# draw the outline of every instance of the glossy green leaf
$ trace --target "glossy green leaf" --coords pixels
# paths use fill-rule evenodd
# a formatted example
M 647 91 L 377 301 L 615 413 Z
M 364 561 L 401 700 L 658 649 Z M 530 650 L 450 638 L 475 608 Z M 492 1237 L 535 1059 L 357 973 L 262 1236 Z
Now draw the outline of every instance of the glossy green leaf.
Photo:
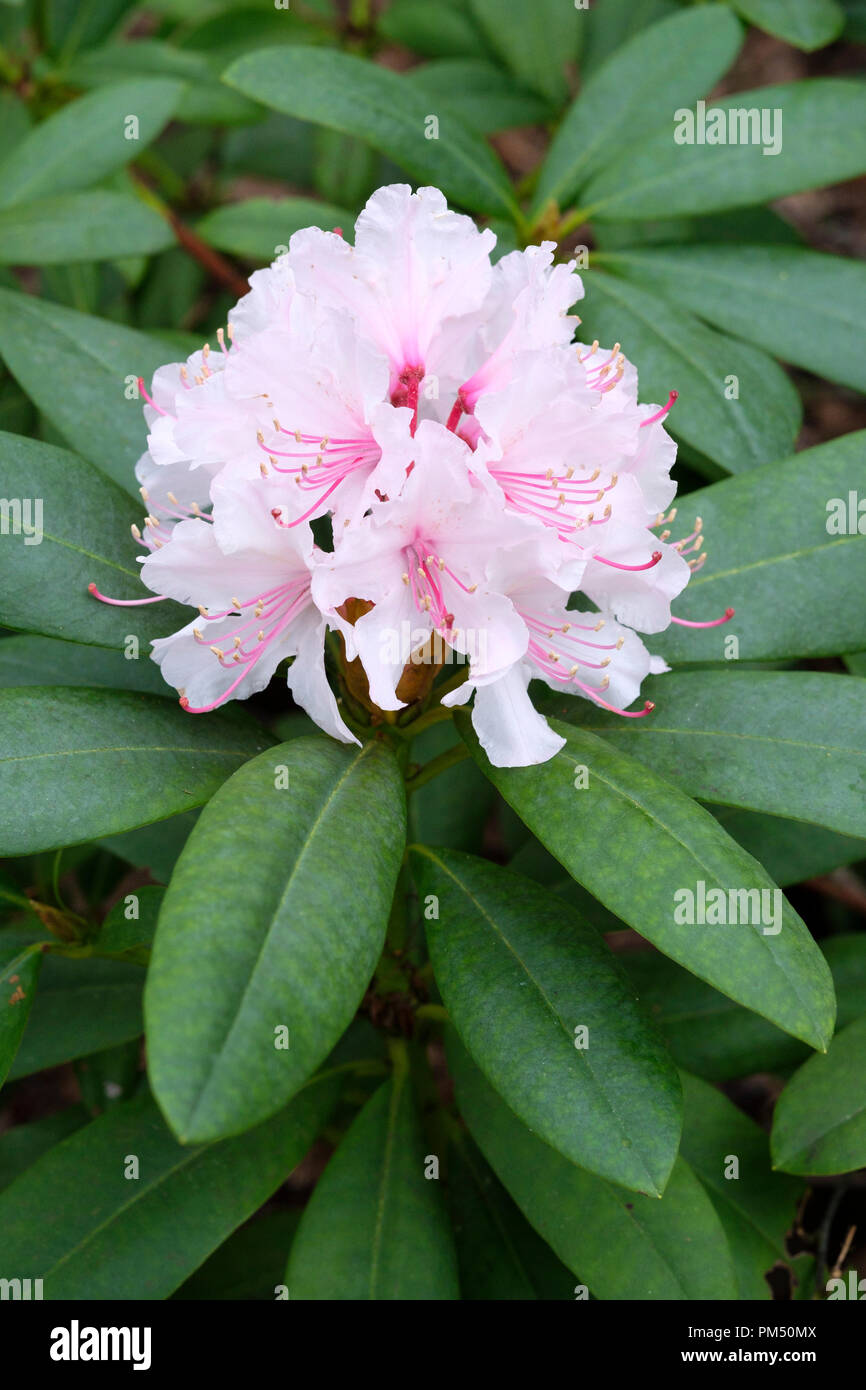
M 469 757 L 439 773 L 424 785 L 412 792 L 408 805 L 410 838 L 426 845 L 447 845 L 460 850 L 480 852 L 486 827 L 496 800 L 495 790 Z M 432 726 L 412 740 L 411 760 L 422 767 L 455 746 L 464 747 L 451 722 L 447 721 Z
M 724 1232 L 707 1194 L 684 1160 L 678 1159 L 662 1201 L 634 1193 L 587 1173 L 548 1147 L 517 1119 L 485 1079 L 454 1036 L 448 1044 L 448 1064 L 455 1078 L 457 1104 L 477 1144 L 528 1219 L 559 1257 L 598 1299 L 611 1300 L 689 1300 L 734 1298 L 735 1276 Z
M 200 818 L 176 866 L 161 912 L 148 978 L 146 1004 L 150 1075 L 155 1093 L 173 1128 L 186 1142 L 208 1139 L 247 1128 L 286 1102 L 328 1053 L 353 1017 L 380 954 L 405 837 L 403 785 L 394 755 L 385 744 L 369 743 L 359 750 L 317 737 L 302 737 L 273 749 L 243 767 L 215 797 Z M 215 892 L 213 865 L 232 864 Z
M 1 1087 L 13 1062 L 26 1026 L 36 992 L 37 983 L 44 955 L 38 943 L 14 951 L 3 960 L 0 969 L 0 1085 Z M 0 953 L 3 949 L 3 940 L 0 936 Z
M 121 651 L 114 651 L 51 638 L 23 634 L 5 638 L 0 643 L 0 687 L 7 688 L 52 685 L 98 687 L 139 691 L 176 698 L 176 692 L 163 680 L 159 667 L 145 655 L 136 660 L 127 660 Z
M 282 199 L 254 198 L 224 206 L 209 213 L 197 224 L 196 231 L 209 244 L 234 254 L 270 263 L 278 253 L 278 248 L 287 246 L 292 235 L 301 229 L 314 225 L 328 231 L 340 227 L 348 237 L 355 222 L 355 215 L 345 209 L 311 199 L 290 197 Z
M 16 513 L 10 512 L 9 534 L 0 547 L 0 621 L 5 626 L 68 640 L 61 645 L 80 643 L 113 651 L 83 657 L 82 671 L 92 669 L 101 685 L 109 668 L 122 669 L 116 685 L 151 689 L 156 668 L 148 654 L 148 643 L 187 624 L 190 611 L 170 601 L 127 608 L 101 603 L 88 590 L 90 582 L 111 598 L 137 599 L 150 594 L 142 585 L 130 525 L 140 522 L 142 505 L 86 461 L 65 450 L 16 435 L 0 434 L 0 461 L 7 497 L 21 501 L 21 530 L 15 535 Z M 139 677 L 133 671 L 153 667 Z M 103 665 L 87 668 L 89 659 Z M 58 683 L 68 683 L 65 674 Z M 71 660 L 77 660 L 73 646 Z
M 0 263 L 14 265 L 39 265 L 99 260 L 124 255 L 144 255 L 158 252 L 175 243 L 170 225 L 155 210 L 138 199 L 122 193 L 94 191 L 49 197 L 0 210 Z
M 866 590 L 866 535 L 829 533 L 831 499 L 846 501 L 860 480 L 866 431 L 850 434 L 737 478 L 728 479 L 690 494 L 681 506 L 678 520 L 688 527 L 694 516 L 702 516 L 708 561 L 674 605 L 678 616 L 697 621 L 720 617 L 729 606 L 736 610 L 736 617 L 726 626 L 702 630 L 673 628 L 651 639 L 651 648 L 670 661 L 724 661 L 728 636 L 737 636 L 739 659 L 752 660 L 833 655 L 866 646 L 866 605 L 851 601 L 851 595 Z
M 298 1210 L 270 1209 L 234 1233 L 172 1296 L 178 1300 L 215 1301 L 274 1301 L 278 1288 L 284 1284 L 286 1260 L 301 1214 Z
M 793 247 L 705 244 L 665 249 L 632 250 L 605 255 L 604 266 L 635 284 L 650 283 L 659 294 L 711 323 L 817 375 L 866 391 L 866 370 L 861 349 L 862 326 L 866 312 L 866 266 L 854 260 Z M 805 317 L 809 332 L 801 331 Z
M 29 1122 L 15 1125 L 0 1135 L 0 1190 L 6 1187 L 47 1151 L 87 1122 L 87 1113 L 81 1104 L 72 1104 L 63 1109 Z
M 774 1167 L 800 1174 L 834 1174 L 848 1172 L 866 1166 L 866 1015 L 862 1015 L 835 1036 L 826 1055 L 809 1059 L 792 1077 L 779 1099 L 774 1114 L 771 1144 Z
M 144 974 L 141 966 L 96 958 L 73 959 L 50 954 L 45 960 L 28 1025 L 10 1071 L 10 1080 L 26 1076 L 138 1038 L 142 1032 L 142 997 Z
M 593 270 L 585 278 L 587 297 L 579 304 L 582 340 L 598 339 L 604 344 L 622 343 L 627 356 L 638 366 L 641 400 L 665 403 L 672 388 L 680 395 L 666 422 L 671 432 L 731 473 L 743 472 L 792 452 L 800 426 L 802 411 L 799 396 L 783 369 L 761 350 L 703 324 L 687 310 L 671 304 L 652 291 Z M 729 398 L 731 377 L 737 378 L 739 398 Z
M 762 867 L 725 834 L 714 818 L 673 785 L 596 736 L 553 720 L 552 727 L 568 741 L 551 760 L 531 768 L 492 768 L 480 748 L 465 714 L 458 724 L 476 760 L 522 819 L 577 881 L 620 918 L 693 973 L 816 1048 L 825 1048 L 832 1032 L 835 1004 L 829 970 L 804 924 L 780 894 L 778 903 L 773 896 L 774 886 Z M 675 920 L 683 900 L 676 895 L 689 891 L 696 916 L 701 883 L 705 892 L 721 891 L 727 909 L 730 891 L 761 890 L 765 894 L 759 923 L 691 924 Z M 588 786 L 576 785 L 580 768 L 588 769 Z
M 113 854 L 138 868 L 146 868 L 155 880 L 162 883 L 168 882 L 181 852 L 200 813 L 196 810 L 177 815 L 156 823 L 114 836 L 102 837 L 98 843 Z
M 145 957 L 152 944 L 156 929 L 158 915 L 164 895 L 162 887 L 146 886 L 136 888 L 123 896 L 108 913 L 100 928 L 97 945 L 100 952 L 122 955 L 136 959 Z
M 635 1006 L 627 980 L 596 933 L 572 910 L 530 881 L 478 858 L 443 849 L 416 847 L 411 856 L 423 904 L 435 902 L 438 916 L 423 915 L 437 986 L 462 1041 L 496 1090 L 531 1131 L 577 1165 L 629 1188 L 658 1196 L 664 1189 L 676 1156 L 681 1124 L 681 1105 L 677 1075 L 664 1049 Z
M 0 1220 L 4 1234 L 0 1273 L 7 1277 L 24 1270 L 43 1280 L 46 1299 L 165 1299 L 278 1187 L 306 1153 L 334 1105 L 340 1083 L 326 1072 L 308 1083 L 287 1108 L 251 1132 L 221 1143 L 185 1149 L 174 1140 L 147 1094 L 117 1106 L 52 1149 L 0 1195 Z M 75 1200 L 57 1201 L 57 1193 L 75 1193 Z M 134 1178 L 129 1170 L 132 1158 L 138 1161 Z
M 549 104 L 542 98 L 517 86 L 511 76 L 495 64 L 481 59 L 468 57 L 439 60 L 411 70 L 411 79 L 416 88 L 430 95 L 433 110 L 438 112 L 439 108 L 435 103 L 441 101 L 469 127 L 481 133 L 492 133 L 518 126 L 542 123 L 552 115 Z
M 743 38 L 742 28 L 726 5 L 710 4 L 673 15 L 642 30 L 616 50 L 588 80 L 560 126 L 541 169 L 530 216 L 539 215 L 551 200 L 562 209 L 594 172 L 619 155 L 624 144 L 632 144 L 637 130 L 641 135 L 670 121 L 672 111 L 702 98 L 733 63 Z
M 663 1036 L 677 1064 L 710 1081 L 722 1082 L 756 1072 L 784 1073 L 810 1055 L 803 1045 L 656 952 L 634 951 L 623 954 L 623 966 L 637 990 L 642 1005 Z M 843 934 L 827 938 L 821 945 L 832 975 L 838 1002 L 837 1026 L 842 1028 L 862 1014 L 866 975 L 866 934 Z
M 742 807 L 821 825 L 844 834 L 866 838 L 866 680 L 817 672 L 743 671 L 732 670 L 672 673 L 649 680 L 640 691 L 657 704 L 647 719 L 627 721 L 575 697 L 550 697 L 541 708 L 568 722 L 602 735 L 622 751 L 636 757 L 690 794 L 705 801 Z
M 697 144 L 698 123 L 694 143 L 676 143 L 675 130 L 687 130 L 671 111 L 671 123 L 625 151 L 621 158 L 598 172 L 583 191 L 581 200 L 587 216 L 602 215 L 606 219 L 629 219 L 709 212 L 764 202 L 807 189 L 842 182 L 866 171 L 866 88 L 862 83 L 841 78 L 819 78 L 742 92 L 712 101 L 707 110 L 723 110 L 727 135 L 731 128 L 730 110 L 758 112 L 758 128 L 766 110 L 767 138 L 756 143 Z M 765 155 L 763 150 L 773 148 L 774 130 L 782 145 L 776 154 Z M 750 139 L 755 133 L 752 117 L 745 121 Z
M 345 1135 L 307 1204 L 291 1252 L 286 1278 L 290 1299 L 335 1301 L 358 1300 L 448 1301 L 459 1297 L 456 1257 L 439 1182 L 425 1177 L 425 1147 L 410 1088 L 408 1069 L 401 1069 L 373 1095 Z
M 469 8 L 493 49 L 520 80 L 552 101 L 563 102 L 568 95 L 568 66 L 577 58 L 582 42 L 586 15 L 572 4 L 564 4 L 559 0 L 510 0 L 504 8 L 499 0 L 469 0 Z
M 839 835 L 820 827 L 779 817 L 727 807 L 708 805 L 710 809 L 728 833 L 765 867 L 773 880 L 782 887 L 799 883 L 842 866 L 866 859 L 866 839 Z
M 139 498 L 133 466 L 146 448 L 147 429 L 134 383 L 140 375 L 148 381 L 158 367 L 178 359 L 175 347 L 127 327 L 26 295 L 0 289 L 0 314 L 4 326 L 0 354 L 25 392 L 74 449 L 94 463 L 130 494 Z
M 117 83 L 73 101 L 38 125 L 20 142 L 0 165 L 0 208 L 91 186 L 133 160 L 155 138 L 172 115 L 183 88 L 176 81 L 154 78 Z
M 458 1260 L 462 1301 L 546 1300 L 573 1299 L 574 1277 L 525 1219 L 468 1134 L 457 1126 L 449 1149 L 447 1193 Z
M 231 773 L 270 743 L 270 737 L 241 709 L 200 718 L 187 714 L 177 705 L 154 696 L 126 692 L 53 687 L 0 690 L 0 798 L 8 812 L 0 836 L 0 855 L 13 856 L 78 843 L 155 821 L 206 802 Z
M 712 1086 L 684 1072 L 682 1079 L 685 1105 L 684 1126 L 681 1153 L 705 1186 L 727 1234 L 743 1299 L 770 1299 L 770 1288 L 763 1276 L 778 1262 L 786 1261 L 785 1235 L 794 1226 L 803 1193 L 803 1184 L 771 1172 L 768 1137 L 760 1127 Z
M 809 51 L 825 46 L 840 36 L 845 23 L 845 12 L 835 0 L 730 0 L 734 7 L 744 18 L 763 30 L 800 48 Z
M 349 54 L 287 49 L 266 50 L 246 55 L 231 66 L 224 79 L 232 86 L 279 111 L 359 137 L 403 166 L 417 181 L 433 183 L 458 203 L 481 212 L 513 214 L 517 209 L 505 169 L 479 137 L 442 111 L 438 139 L 425 138 L 430 99 L 399 75 Z

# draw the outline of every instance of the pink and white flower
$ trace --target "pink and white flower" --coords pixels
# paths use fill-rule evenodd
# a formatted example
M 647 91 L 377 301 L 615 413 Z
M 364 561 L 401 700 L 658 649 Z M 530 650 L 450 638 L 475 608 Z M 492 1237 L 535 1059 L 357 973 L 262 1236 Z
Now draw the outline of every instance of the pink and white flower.
M 142 579 L 155 595 L 131 605 L 170 597 L 199 609 L 199 617 L 154 645 L 154 657 L 190 712 L 204 712 L 261 690 L 284 659 L 293 696 L 328 733 L 352 740 L 326 676 L 323 649 L 328 626 L 342 634 L 347 659 L 361 661 L 373 704 L 384 712 L 403 707 L 397 692 L 408 659 L 436 638 L 465 660 L 465 681 L 442 704 L 474 699 L 473 721 L 492 762 L 515 767 L 548 759 L 561 745 L 527 695 L 533 677 L 632 718 L 644 676 L 665 669 L 636 634 L 661 632 L 673 620 L 670 606 L 703 560 L 700 521 L 690 536 L 671 544 L 674 445 L 664 426 L 676 393 L 662 406 L 639 404 L 636 372 L 619 348 L 572 342 L 583 287 L 572 263 L 554 264 L 552 242 L 491 261 L 495 237 L 449 209 L 439 190 L 395 185 L 376 192 L 356 222 L 354 246 L 339 233 L 310 228 L 292 236 L 288 253 L 255 275 L 216 344 L 157 372 L 145 397 L 149 447 L 136 469 L 148 511 L 143 533 Z M 330 517 L 332 549 L 317 548 L 310 524 Z M 412 652 L 393 639 L 409 630 Z

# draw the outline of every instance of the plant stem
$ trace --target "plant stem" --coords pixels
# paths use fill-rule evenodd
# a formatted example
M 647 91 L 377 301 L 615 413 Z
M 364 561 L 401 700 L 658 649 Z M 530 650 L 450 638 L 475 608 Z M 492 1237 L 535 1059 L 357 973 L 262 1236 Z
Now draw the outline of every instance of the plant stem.
M 443 1006 L 438 1004 L 424 1004 L 419 1006 L 415 1011 L 416 1018 L 445 1023 L 450 1022 L 450 1016 L 447 1009 Z
M 412 777 L 406 781 L 406 790 L 409 795 L 451 767 L 457 765 L 469 756 L 468 750 L 464 744 L 460 743 L 446 750 L 432 759 L 426 764 Z

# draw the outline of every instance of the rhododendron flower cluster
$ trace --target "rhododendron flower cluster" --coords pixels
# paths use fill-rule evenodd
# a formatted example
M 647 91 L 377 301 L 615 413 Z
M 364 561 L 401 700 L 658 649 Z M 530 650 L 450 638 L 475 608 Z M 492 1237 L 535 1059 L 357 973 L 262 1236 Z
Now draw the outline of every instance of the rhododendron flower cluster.
M 579 320 L 569 312 L 584 292 L 573 264 L 553 264 L 553 242 L 515 252 L 492 264 L 495 235 L 450 210 L 439 190 L 398 185 L 379 189 L 359 215 L 353 246 L 339 231 L 303 230 L 270 268 L 256 272 L 217 344 L 156 372 L 147 400 L 148 449 L 136 468 L 149 513 L 137 537 L 143 544 L 141 579 L 157 598 L 172 598 L 197 610 L 187 626 L 154 644 L 154 658 L 190 713 L 203 713 L 263 689 L 286 658 L 291 695 L 329 735 L 355 742 L 326 676 L 325 639 L 329 629 L 341 636 L 346 660 L 363 666 L 372 708 L 385 712 L 403 708 L 398 689 L 407 663 L 439 644 L 460 659 L 466 679 L 443 697 L 448 705 L 473 701 L 473 726 L 492 763 L 511 767 L 544 761 L 563 743 L 529 701 L 530 678 L 635 718 L 652 706 L 631 710 L 646 674 L 667 669 L 637 635 L 660 633 L 672 620 L 670 606 L 700 562 L 701 528 L 677 543 L 669 542 L 675 447 L 663 424 L 668 405 L 638 404 L 637 375 L 618 348 L 574 340 Z M 312 523 L 330 517 L 332 542 L 322 536 Z

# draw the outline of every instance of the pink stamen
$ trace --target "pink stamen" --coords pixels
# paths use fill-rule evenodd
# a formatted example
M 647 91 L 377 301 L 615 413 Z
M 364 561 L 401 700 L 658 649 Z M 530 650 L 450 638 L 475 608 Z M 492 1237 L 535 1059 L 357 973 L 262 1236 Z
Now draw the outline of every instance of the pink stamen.
M 650 561 L 639 565 L 630 565 L 610 560 L 598 555 L 593 556 L 592 558 L 608 566 L 622 571 L 637 572 L 648 570 L 656 566 L 662 560 L 662 551 L 654 552 Z
M 727 608 L 723 616 L 714 620 L 699 622 L 688 620 L 672 616 L 671 621 L 678 625 L 695 629 L 703 629 L 716 627 L 724 624 L 731 620 L 735 614 L 735 609 Z
M 640 428 L 653 424 L 665 417 L 677 400 L 679 394 L 677 390 L 671 391 L 666 405 L 655 414 L 641 422 Z
M 139 392 L 150 406 L 157 411 L 159 415 L 166 416 L 167 412 L 157 405 L 147 390 L 142 377 L 138 377 L 137 384 Z
M 140 606 L 165 601 L 169 596 L 165 595 L 149 597 L 136 600 L 120 600 L 109 597 L 100 592 L 94 582 L 87 585 L 89 593 L 103 603 L 114 606 Z

